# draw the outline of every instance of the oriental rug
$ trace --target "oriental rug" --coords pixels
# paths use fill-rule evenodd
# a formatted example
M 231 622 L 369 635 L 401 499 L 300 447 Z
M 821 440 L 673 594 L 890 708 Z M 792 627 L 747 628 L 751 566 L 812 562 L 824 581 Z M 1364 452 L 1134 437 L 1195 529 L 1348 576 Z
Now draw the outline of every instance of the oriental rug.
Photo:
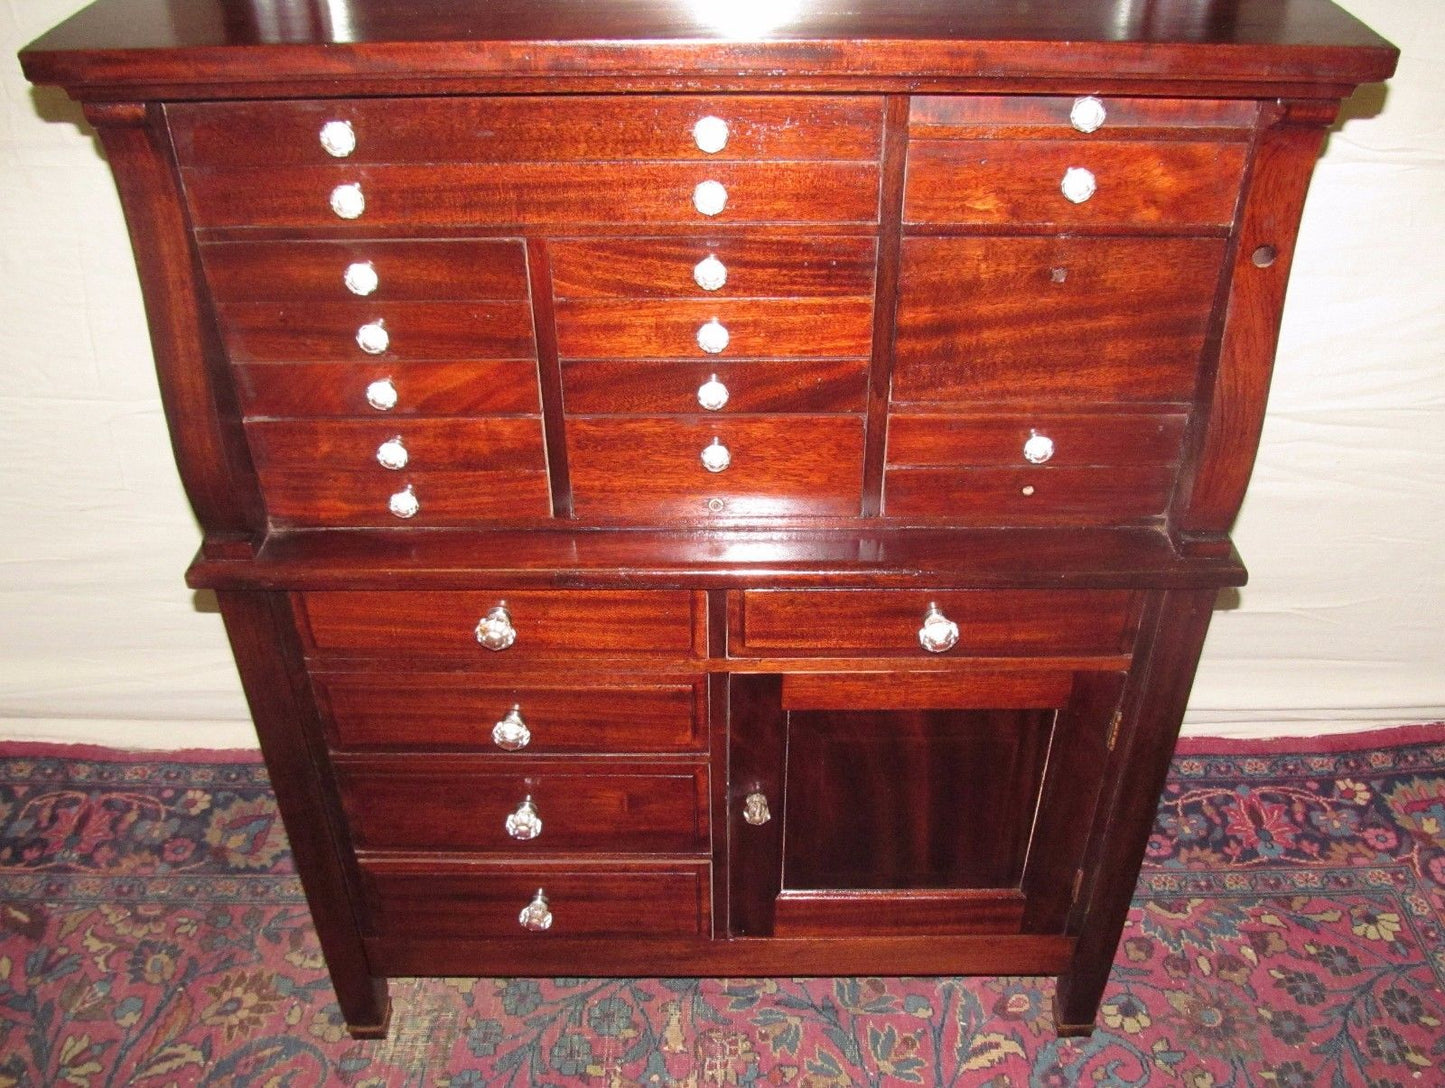
M 1188 741 L 1177 757 L 1094 1036 L 1058 1040 L 1050 1018 L 1051 980 L 1028 978 L 881 978 L 709 980 L 486 979 L 393 981 L 393 1033 L 384 1041 L 353 1042 L 342 1027 L 261 764 L 249 757 L 214 753 L 126 753 L 90 748 L 0 745 L 0 1086 L 218 1085 L 315 1086 L 752 1085 L 1183 1086 L 1394 1086 L 1445 1085 L 1445 723 L 1341 738 L 1283 742 Z

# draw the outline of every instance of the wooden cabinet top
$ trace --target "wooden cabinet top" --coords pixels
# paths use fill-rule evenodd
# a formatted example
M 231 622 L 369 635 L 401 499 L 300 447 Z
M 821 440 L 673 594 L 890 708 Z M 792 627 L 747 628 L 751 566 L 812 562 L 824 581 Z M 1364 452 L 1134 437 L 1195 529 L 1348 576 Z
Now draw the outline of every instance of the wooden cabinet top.
M 21 51 L 25 73 L 33 82 L 63 85 L 80 98 L 100 100 L 335 94 L 339 84 L 354 93 L 791 88 L 980 91 L 994 89 L 1338 98 L 1360 83 L 1384 79 L 1395 69 L 1396 49 L 1328 0 L 663 0 L 285 0 L 100 0 Z

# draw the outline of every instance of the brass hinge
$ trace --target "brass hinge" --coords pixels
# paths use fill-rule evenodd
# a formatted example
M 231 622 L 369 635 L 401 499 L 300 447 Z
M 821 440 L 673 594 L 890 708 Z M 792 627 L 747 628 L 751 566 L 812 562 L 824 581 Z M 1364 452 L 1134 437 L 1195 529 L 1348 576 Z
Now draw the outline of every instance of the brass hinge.
M 1079 868 L 1076 872 L 1074 877 L 1071 894 L 1071 905 L 1077 903 L 1080 893 L 1084 876 L 1084 868 Z
M 1115 749 L 1118 739 L 1122 721 L 1122 710 L 1116 710 L 1111 720 L 1106 743 L 1107 750 L 1111 752 Z

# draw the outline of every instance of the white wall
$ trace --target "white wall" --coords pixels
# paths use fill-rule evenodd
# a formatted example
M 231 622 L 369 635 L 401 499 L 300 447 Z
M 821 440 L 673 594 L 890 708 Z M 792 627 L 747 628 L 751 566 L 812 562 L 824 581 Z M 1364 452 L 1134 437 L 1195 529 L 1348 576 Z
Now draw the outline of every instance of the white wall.
M 1254 482 L 1235 534 L 1253 580 L 1214 622 L 1186 728 L 1192 733 L 1276 734 L 1445 717 L 1445 560 L 1445 200 L 1445 27 L 1436 0 L 1347 0 L 1346 6 L 1404 49 L 1399 73 L 1385 94 L 1368 88 L 1349 104 L 1313 183 L 1290 291 L 1269 420 Z M 217 615 L 181 583 L 199 535 L 176 479 L 155 387 L 140 299 L 117 199 L 95 142 L 61 95 L 26 85 L 12 56 L 18 48 L 79 7 L 83 0 L 4 0 L 0 45 L 5 97 L 0 123 L 0 322 L 7 344 L 0 370 L 0 489 L 9 530 L 0 536 L 0 738 L 74 740 L 134 747 L 229 747 L 255 744 Z

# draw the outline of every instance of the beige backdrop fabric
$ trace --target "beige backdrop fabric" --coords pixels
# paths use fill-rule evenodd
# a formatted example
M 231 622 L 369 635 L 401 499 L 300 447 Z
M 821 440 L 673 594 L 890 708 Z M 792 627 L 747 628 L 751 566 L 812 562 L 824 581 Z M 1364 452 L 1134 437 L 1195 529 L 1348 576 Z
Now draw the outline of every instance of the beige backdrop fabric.
M 1186 727 L 1191 733 L 1276 734 L 1445 717 L 1445 285 L 1445 24 L 1438 0 L 1345 0 L 1348 8 L 1404 48 L 1399 73 L 1386 92 L 1368 87 L 1346 106 L 1311 190 L 1288 301 L 1269 418 L 1254 482 L 1235 536 L 1253 579 L 1214 620 Z M 13 60 L 16 49 L 83 5 L 81 0 L 3 0 L 4 109 L 0 121 L 0 449 L 0 496 L 7 524 L 0 538 L 0 739 L 59 739 L 141 747 L 247 747 L 255 743 L 217 614 L 181 582 L 199 535 L 176 479 L 153 379 L 139 293 L 116 197 L 95 140 L 61 95 L 28 87 Z

